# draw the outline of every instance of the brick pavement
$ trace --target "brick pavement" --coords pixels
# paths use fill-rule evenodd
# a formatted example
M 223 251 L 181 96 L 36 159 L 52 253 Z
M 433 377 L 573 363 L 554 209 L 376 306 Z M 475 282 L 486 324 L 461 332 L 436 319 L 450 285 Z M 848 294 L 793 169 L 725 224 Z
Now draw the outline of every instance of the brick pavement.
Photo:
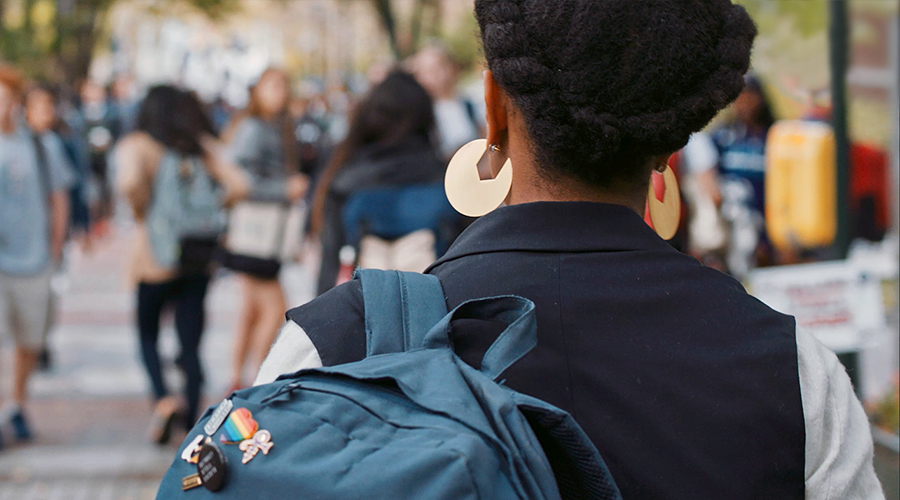
M 181 437 L 177 435 L 169 447 L 158 447 L 146 442 L 145 434 L 150 410 L 147 380 L 138 356 L 137 341 L 132 322 L 133 296 L 123 278 L 129 230 L 124 226 L 108 241 L 100 243 L 91 255 L 73 253 L 66 279 L 62 286 L 59 325 L 50 339 L 55 363 L 51 372 L 39 374 L 33 380 L 30 413 L 38 437 L 26 446 L 8 444 L 0 454 L 0 499 L 31 500 L 45 499 L 126 500 L 153 499 L 159 480 L 174 456 Z M 209 319 L 202 349 L 202 356 L 207 375 L 207 403 L 212 404 L 227 391 L 231 351 L 231 340 L 239 298 L 235 277 L 226 275 L 215 280 L 208 301 Z M 301 265 L 285 268 L 283 276 L 290 303 L 298 304 L 310 298 L 312 291 L 311 272 Z M 176 384 L 180 376 L 171 365 L 177 349 L 177 341 L 169 320 L 161 335 L 161 349 L 169 363 L 166 378 Z M 9 394 L 10 346 L 8 339 L 1 339 L 0 345 L 0 388 L 3 394 Z

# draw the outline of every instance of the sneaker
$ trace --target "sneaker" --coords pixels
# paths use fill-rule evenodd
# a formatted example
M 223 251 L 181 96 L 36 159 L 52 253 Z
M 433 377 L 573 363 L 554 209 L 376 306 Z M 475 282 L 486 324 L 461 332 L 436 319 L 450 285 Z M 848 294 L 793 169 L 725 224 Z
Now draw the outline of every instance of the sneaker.
M 14 432 L 16 440 L 20 442 L 29 441 L 31 440 L 33 436 L 27 421 L 21 410 L 17 410 L 11 417 L 10 419 Z
M 158 402 L 151 417 L 151 420 L 148 431 L 148 436 L 151 441 L 157 444 L 164 445 L 168 443 L 171 437 L 174 425 L 179 416 L 179 406 L 176 399 L 170 397 L 166 397 Z

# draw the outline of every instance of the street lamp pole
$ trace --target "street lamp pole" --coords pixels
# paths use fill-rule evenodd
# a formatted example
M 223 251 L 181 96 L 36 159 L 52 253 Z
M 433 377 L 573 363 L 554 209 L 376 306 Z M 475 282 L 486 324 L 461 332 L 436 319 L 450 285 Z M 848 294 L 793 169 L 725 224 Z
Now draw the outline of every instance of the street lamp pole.
M 851 219 L 849 211 L 850 207 L 850 145 L 848 133 L 848 111 L 846 78 L 848 65 L 848 13 L 846 0 L 829 0 L 829 48 L 832 112 L 832 122 L 835 136 L 836 154 L 836 187 L 837 231 L 834 244 L 838 259 L 847 258 L 852 235 Z

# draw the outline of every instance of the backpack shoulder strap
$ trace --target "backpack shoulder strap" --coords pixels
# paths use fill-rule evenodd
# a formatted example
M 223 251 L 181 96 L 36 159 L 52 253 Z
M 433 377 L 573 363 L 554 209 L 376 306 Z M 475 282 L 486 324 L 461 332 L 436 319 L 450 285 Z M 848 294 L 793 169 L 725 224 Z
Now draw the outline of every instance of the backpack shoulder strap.
M 170 149 L 165 149 L 156 166 L 153 176 L 151 191 L 151 200 L 155 199 L 155 196 L 159 190 L 165 187 L 164 184 L 171 179 L 178 180 L 180 175 L 180 169 L 182 157 Z
M 49 204 L 52 192 L 49 168 L 47 160 L 47 154 L 41 137 L 36 133 L 31 135 L 36 155 L 38 170 L 38 174 L 40 179 L 41 187 L 45 200 Z
M 403 352 L 421 347 L 426 333 L 447 314 L 446 302 L 440 280 L 435 276 L 416 273 L 367 269 L 357 270 L 355 277 L 361 281 L 364 302 L 367 356 L 390 353 Z

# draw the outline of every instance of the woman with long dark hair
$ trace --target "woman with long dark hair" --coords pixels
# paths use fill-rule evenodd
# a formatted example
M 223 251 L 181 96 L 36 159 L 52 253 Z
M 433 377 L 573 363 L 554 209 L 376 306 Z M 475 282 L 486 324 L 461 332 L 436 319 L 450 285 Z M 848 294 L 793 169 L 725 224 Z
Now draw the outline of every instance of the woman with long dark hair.
M 353 110 L 347 137 L 336 149 L 315 190 L 313 205 L 311 234 L 318 236 L 322 245 L 322 261 L 318 283 L 318 293 L 321 294 L 335 286 L 339 267 L 339 249 L 347 243 L 342 221 L 344 204 L 352 194 L 366 188 L 390 186 L 418 185 L 439 182 L 443 175 L 443 166 L 433 139 L 435 125 L 432 101 L 425 89 L 408 73 L 395 70 L 368 92 Z
M 500 376 L 506 386 L 566 410 L 575 418 L 602 456 L 624 499 L 637 499 L 884 498 L 872 466 L 872 440 L 866 415 L 837 356 L 797 326 L 794 318 L 777 313 L 749 295 L 739 282 L 676 251 L 663 238 L 673 236 L 679 220 L 678 189 L 667 159 L 743 91 L 756 29 L 746 10 L 726 0 L 474 0 L 488 69 L 484 74 L 488 140 L 465 145 L 449 164 L 446 180 L 449 199 L 463 213 L 482 215 L 426 273 L 439 277 L 448 311 L 471 299 L 515 295 L 534 301 L 538 334 L 535 348 Z M 358 361 L 366 356 L 367 335 L 361 282 L 355 279 L 288 313 L 288 321 L 258 379 L 261 383 L 300 369 Z M 461 359 L 477 367 L 503 327 L 491 321 L 468 321 L 454 321 L 452 345 Z M 485 181 L 479 171 L 480 158 L 486 154 L 492 167 Z M 643 218 L 647 206 L 652 229 Z
M 237 168 L 223 161 L 217 150 L 213 128 L 200 103 L 193 94 L 168 85 L 152 87 L 141 106 L 135 132 L 122 139 L 116 150 L 117 182 L 119 190 L 131 205 L 137 224 L 129 270 L 130 279 L 137 285 L 137 319 L 142 357 L 151 382 L 155 404 L 150 429 L 150 439 L 161 444 L 167 442 L 173 425 L 180 414 L 189 429 L 198 415 L 203 374 L 199 356 L 199 348 L 205 323 L 205 302 L 210 276 L 205 270 L 189 273 L 180 270 L 176 264 L 164 260 L 157 251 L 147 221 L 161 196 L 169 196 L 174 193 L 156 193 L 157 179 L 165 162 L 173 162 L 178 171 L 187 172 L 192 164 L 198 163 L 210 177 L 224 188 L 224 201 L 239 199 L 247 194 L 247 181 Z M 162 310 L 170 306 L 175 308 L 175 324 L 181 347 L 178 364 L 185 374 L 185 396 L 183 402 L 171 394 L 165 382 L 157 346 Z

